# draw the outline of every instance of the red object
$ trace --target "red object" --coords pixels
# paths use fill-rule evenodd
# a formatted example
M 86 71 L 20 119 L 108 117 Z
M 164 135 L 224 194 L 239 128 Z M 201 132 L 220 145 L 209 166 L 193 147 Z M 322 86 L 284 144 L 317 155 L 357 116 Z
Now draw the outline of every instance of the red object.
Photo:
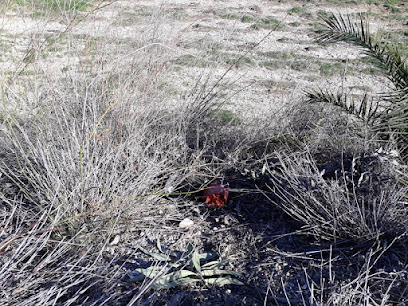
M 203 190 L 203 196 L 205 197 L 205 201 L 208 205 L 208 207 L 215 208 L 222 208 L 226 206 L 227 204 L 229 192 L 229 186 L 227 185 L 222 185 L 222 184 L 218 182 L 214 182 L 210 184 L 209 185 L 209 186 Z

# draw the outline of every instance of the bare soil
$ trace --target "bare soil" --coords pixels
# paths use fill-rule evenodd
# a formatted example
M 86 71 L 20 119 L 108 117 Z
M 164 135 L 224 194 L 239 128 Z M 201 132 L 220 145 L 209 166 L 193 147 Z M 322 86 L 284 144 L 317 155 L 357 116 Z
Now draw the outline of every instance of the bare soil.
M 383 4 L 368 4 L 364 1 L 347 2 L 303 1 L 171 1 L 116 1 L 78 24 L 72 30 L 75 41 L 69 42 L 70 48 L 85 49 L 89 44 L 89 53 L 76 58 L 68 57 L 67 42 L 63 36 L 50 46 L 47 59 L 36 58 L 37 62 L 46 62 L 46 73 L 58 73 L 69 70 L 75 70 L 77 66 L 83 64 L 96 52 L 102 49 L 108 51 L 107 62 L 127 58 L 133 58 L 156 47 L 165 48 L 168 61 L 166 72 L 162 77 L 162 86 L 168 87 L 168 99 L 171 105 L 177 105 L 190 90 L 202 73 L 212 73 L 214 80 L 223 75 L 230 65 L 235 65 L 227 76 L 230 81 L 226 98 L 225 108 L 250 121 L 263 120 L 272 112 L 282 109 L 283 105 L 300 99 L 307 88 L 334 88 L 358 96 L 366 92 L 375 93 L 387 91 L 391 84 L 371 62 L 364 61 L 365 56 L 357 48 L 344 44 L 322 46 L 315 43 L 313 39 L 319 29 L 317 13 L 339 12 L 344 13 L 369 12 L 372 31 L 380 30 L 395 35 L 394 40 L 406 45 L 408 27 L 406 23 L 407 15 L 406 4 L 402 2 L 396 19 Z M 0 46 L 3 50 L 1 65 L 3 71 L 12 71 L 17 59 L 26 57 L 28 52 L 44 47 L 39 38 L 39 45 L 32 45 L 32 37 L 53 37 L 64 32 L 71 25 L 59 17 L 51 18 L 32 17 L 32 12 L 28 9 L 10 12 L 1 18 Z M 154 32 L 150 47 L 137 48 Z M 235 63 L 242 56 L 241 61 Z

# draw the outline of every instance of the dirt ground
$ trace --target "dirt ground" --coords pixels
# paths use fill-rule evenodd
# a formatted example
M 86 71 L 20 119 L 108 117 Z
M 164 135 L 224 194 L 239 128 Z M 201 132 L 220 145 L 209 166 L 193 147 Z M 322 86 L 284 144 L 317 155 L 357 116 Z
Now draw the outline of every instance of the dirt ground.
M 161 107 L 173 107 L 184 100 L 201 75 L 210 76 L 210 84 L 230 69 L 222 96 L 226 100 L 222 106 L 225 116 L 232 116 L 253 125 L 258 125 L 289 104 L 302 99 L 305 90 L 318 87 L 342 90 L 356 97 L 366 93 L 373 94 L 387 91 L 392 84 L 381 72 L 358 48 L 343 44 L 320 46 L 313 40 L 321 27 L 317 14 L 369 12 L 372 31 L 381 30 L 401 44 L 405 53 L 408 40 L 408 2 L 400 1 L 392 7 L 384 5 L 385 1 L 358 1 L 228 0 L 208 1 L 182 0 L 173 1 L 155 0 L 120 0 L 99 10 L 71 28 L 70 18 L 36 16 L 29 7 L 8 11 L 0 20 L 0 69 L 3 77 L 19 69 L 16 65 L 32 54 L 36 61 L 23 72 L 29 78 L 40 72 L 61 78 L 85 65 L 97 70 L 104 65 L 90 66 L 94 53 L 105 52 L 105 70 L 117 62 L 160 51 L 165 63 L 157 86 L 164 88 L 168 104 Z M 223 210 L 212 210 L 194 201 L 181 203 L 166 199 L 166 210 L 157 213 L 172 215 L 172 220 L 164 219 L 162 224 L 151 224 L 147 215 L 145 221 L 148 226 L 120 232 L 120 243 L 110 245 L 106 259 L 116 256 L 117 263 L 127 271 L 140 267 L 140 259 L 144 256 L 136 251 L 135 244 L 143 241 L 147 249 L 160 237 L 164 245 L 182 249 L 188 240 L 206 251 L 214 250 L 229 261 L 232 269 L 243 273 L 247 281 L 245 286 L 233 286 L 218 288 L 173 289 L 166 291 L 150 291 L 143 305 L 158 305 L 167 299 L 167 305 L 257 305 L 282 304 L 291 301 L 293 305 L 302 303 L 302 291 L 308 291 L 307 282 L 318 282 L 325 270 L 320 267 L 322 254 L 301 234 L 302 228 L 294 222 L 281 221 L 286 217 L 268 202 L 263 195 L 234 194 L 228 207 Z M 332 256 L 338 279 L 352 279 L 357 272 L 358 267 L 349 267 L 348 255 L 340 251 Z M 228 181 L 236 188 L 250 188 L 255 182 L 232 173 Z M 178 223 L 188 216 L 195 224 L 187 229 L 178 229 Z M 117 290 L 128 291 L 134 284 L 118 280 Z M 131 297 L 124 296 L 116 304 L 127 303 Z M 45 47 L 47 56 L 35 57 Z M 68 48 L 77 49 L 79 55 L 75 57 Z M 72 36 L 62 36 L 68 27 Z M 268 299 L 268 292 L 273 292 L 274 299 Z
M 168 63 L 162 86 L 168 88 L 168 98 L 170 105 L 179 103 L 197 80 L 199 75 L 211 73 L 215 79 L 223 74 L 230 66 L 235 65 L 227 76 L 230 83 L 226 94 L 225 109 L 251 121 L 263 120 L 270 113 L 282 108 L 285 103 L 300 99 L 305 89 L 320 87 L 340 89 L 357 96 L 366 93 L 385 92 L 390 84 L 380 73 L 357 48 L 344 44 L 321 46 L 315 43 L 313 39 L 319 30 L 317 14 L 361 12 L 369 12 L 372 30 L 381 30 L 391 35 L 394 40 L 406 46 L 408 28 L 406 3 L 402 2 L 392 10 L 379 1 L 374 5 L 367 1 L 172 1 L 118 1 L 100 10 L 73 28 L 70 48 L 84 49 L 88 43 L 91 53 L 93 48 L 108 50 L 107 61 L 136 57 L 142 52 L 149 52 L 149 48 L 159 47 L 165 49 Z M 3 50 L 0 65 L 4 72 L 12 71 L 17 58 L 25 58 L 29 52 L 45 47 L 39 38 L 34 46 L 32 37 L 53 37 L 63 32 L 70 26 L 67 21 L 42 17 L 20 8 L 19 11 L 9 12 L 0 19 L 0 46 Z M 77 57 L 67 56 L 66 42 L 63 37 L 50 46 L 47 58 L 37 59 L 37 63 L 44 62 L 46 73 L 61 73 L 71 70 L 87 61 L 93 54 L 84 54 Z M 151 45 L 138 50 L 141 43 L 147 36 Z

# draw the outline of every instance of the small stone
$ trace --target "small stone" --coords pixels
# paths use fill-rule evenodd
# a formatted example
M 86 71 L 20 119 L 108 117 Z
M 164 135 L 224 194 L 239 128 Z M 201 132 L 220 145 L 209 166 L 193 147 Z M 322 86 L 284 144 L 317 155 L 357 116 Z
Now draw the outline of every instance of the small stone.
M 231 223 L 229 219 L 229 217 L 228 219 L 226 215 L 224 218 L 224 224 L 228 226 L 232 224 Z
M 114 237 L 114 238 L 109 244 L 113 246 L 113 245 L 117 245 L 119 243 L 120 239 L 121 238 L 119 234 Z
M 115 249 L 112 247 L 108 247 L 104 250 L 106 250 L 106 252 L 110 253 L 112 255 L 116 254 L 115 253 Z
M 182 228 L 188 228 L 192 226 L 193 224 L 194 226 L 194 221 L 190 220 L 192 219 L 186 218 L 184 219 L 179 223 L 179 227 Z

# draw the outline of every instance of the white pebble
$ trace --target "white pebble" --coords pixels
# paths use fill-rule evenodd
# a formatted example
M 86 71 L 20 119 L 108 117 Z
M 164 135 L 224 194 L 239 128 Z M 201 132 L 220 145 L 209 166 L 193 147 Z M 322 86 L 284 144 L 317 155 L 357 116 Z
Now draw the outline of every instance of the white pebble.
M 121 238 L 119 234 L 117 235 L 116 235 L 112 241 L 111 240 L 110 245 L 117 245 L 119 243 L 120 239 Z
M 193 224 L 194 226 L 194 221 L 190 220 L 192 219 L 186 218 L 184 219 L 179 223 L 179 227 L 182 228 L 188 228 L 192 226 Z

